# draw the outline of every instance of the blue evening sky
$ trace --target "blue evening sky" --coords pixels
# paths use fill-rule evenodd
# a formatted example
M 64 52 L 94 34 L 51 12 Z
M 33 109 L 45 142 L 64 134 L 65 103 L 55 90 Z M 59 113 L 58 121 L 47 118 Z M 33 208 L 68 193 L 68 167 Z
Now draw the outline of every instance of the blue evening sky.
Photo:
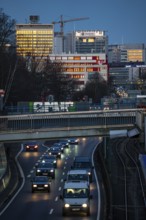
M 49 24 L 53 21 L 60 21 L 60 15 L 63 15 L 63 20 L 73 19 L 76 18 L 89 17 L 89 20 L 84 20 L 69 22 L 65 23 L 64 30 L 66 32 L 76 30 L 106 30 L 109 37 L 109 44 L 135 43 L 146 43 L 146 0 L 72 0 L 74 1 L 68 0 L 0 0 L 0 8 L 2 8 L 7 15 L 16 20 L 17 24 L 26 23 L 29 19 L 30 15 L 40 15 L 40 23 L 45 24 Z M 55 31 L 61 30 L 59 24 L 55 24 Z

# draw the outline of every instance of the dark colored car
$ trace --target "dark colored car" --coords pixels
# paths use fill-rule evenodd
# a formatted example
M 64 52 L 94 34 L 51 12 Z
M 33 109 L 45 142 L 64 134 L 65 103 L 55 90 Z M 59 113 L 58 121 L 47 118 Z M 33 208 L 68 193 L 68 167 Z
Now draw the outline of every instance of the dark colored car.
M 64 147 L 61 143 L 57 142 L 58 143 L 54 143 L 51 147 L 59 147 L 61 151 L 61 153 L 64 153 Z
M 63 148 L 68 148 L 69 147 L 69 143 L 67 139 L 63 139 L 65 140 L 60 140 L 59 143 L 60 143 L 65 147 Z
M 34 178 L 33 176 L 32 183 L 32 193 L 36 191 L 45 191 L 50 192 L 50 185 L 51 183 L 48 177 L 46 176 L 35 176 Z
M 53 164 L 51 163 L 39 163 L 36 168 L 36 176 L 46 176 L 50 178 L 55 179 L 55 169 Z
M 55 146 L 54 148 L 53 146 L 49 148 L 48 153 L 50 155 L 54 155 L 58 158 L 61 159 L 61 151 L 60 147 Z
M 79 142 L 78 138 L 72 138 L 68 139 L 69 144 L 75 144 L 75 145 L 79 143 Z
M 39 145 L 36 141 L 32 141 L 24 143 L 25 150 L 28 151 L 38 151 Z
M 55 155 L 44 155 L 41 159 L 41 163 L 52 163 L 55 169 L 56 167 L 57 169 L 57 159 Z
M 88 173 L 90 181 L 91 183 L 93 180 L 93 169 L 94 167 L 92 165 L 92 161 L 90 157 L 86 156 L 77 156 L 74 158 L 73 165 L 71 168 L 74 169 L 84 169 L 88 171 Z

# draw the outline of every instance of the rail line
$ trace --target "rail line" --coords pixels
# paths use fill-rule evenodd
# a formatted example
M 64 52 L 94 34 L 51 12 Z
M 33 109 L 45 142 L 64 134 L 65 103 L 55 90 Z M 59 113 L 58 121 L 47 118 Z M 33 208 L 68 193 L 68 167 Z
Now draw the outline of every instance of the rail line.
M 133 139 L 125 138 L 127 139 L 115 139 L 112 144 L 112 156 L 114 157 L 112 167 L 116 166 L 115 171 L 114 180 L 112 180 L 113 185 L 112 189 L 113 193 L 113 202 L 112 206 L 113 210 L 113 220 L 115 219 L 122 220 L 140 219 L 142 220 L 146 218 L 145 196 L 143 183 L 138 160 L 139 150 L 137 150 L 137 146 L 138 146 L 135 140 Z

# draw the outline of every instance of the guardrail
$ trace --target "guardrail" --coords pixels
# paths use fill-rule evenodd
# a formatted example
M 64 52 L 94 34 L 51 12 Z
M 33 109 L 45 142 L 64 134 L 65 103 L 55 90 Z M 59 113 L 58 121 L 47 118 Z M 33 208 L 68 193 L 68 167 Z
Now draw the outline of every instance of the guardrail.
M 52 128 L 61 128 L 65 127 L 71 129 L 75 127 L 92 126 L 108 126 L 125 125 L 132 124 L 136 123 L 136 112 L 140 110 L 136 109 L 121 109 L 123 110 L 118 110 L 94 111 L 72 112 L 47 113 L 43 114 L 39 113 L 40 114 L 16 115 L 0 116 L 0 132 L 5 132 L 3 131 L 11 132 L 20 130 L 32 130 Z

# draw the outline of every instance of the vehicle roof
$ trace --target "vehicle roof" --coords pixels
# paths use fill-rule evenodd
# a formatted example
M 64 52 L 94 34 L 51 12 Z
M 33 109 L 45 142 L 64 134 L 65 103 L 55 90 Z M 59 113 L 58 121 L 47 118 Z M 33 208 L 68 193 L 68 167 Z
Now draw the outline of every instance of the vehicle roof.
M 67 173 L 67 175 L 72 174 L 88 174 L 88 171 L 84 169 L 71 169 L 73 170 L 69 170 Z
M 64 189 L 73 188 L 89 188 L 89 183 L 86 181 L 65 181 L 64 188 Z
M 84 156 L 76 156 L 74 159 L 75 163 L 76 161 L 83 162 L 91 162 L 91 161 L 90 157 Z

